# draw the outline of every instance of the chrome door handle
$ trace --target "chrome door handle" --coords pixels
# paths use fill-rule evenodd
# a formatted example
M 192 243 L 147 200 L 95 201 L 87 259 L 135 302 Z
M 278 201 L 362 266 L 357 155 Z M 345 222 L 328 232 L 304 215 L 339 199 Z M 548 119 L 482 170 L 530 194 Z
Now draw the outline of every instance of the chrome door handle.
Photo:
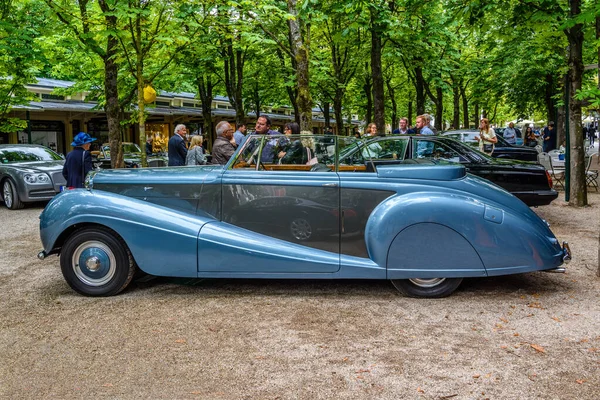
M 144 187 L 144 191 L 154 190 L 153 189 L 153 187 Z
M 321 185 L 324 187 L 336 187 L 339 185 L 336 183 L 326 183 Z

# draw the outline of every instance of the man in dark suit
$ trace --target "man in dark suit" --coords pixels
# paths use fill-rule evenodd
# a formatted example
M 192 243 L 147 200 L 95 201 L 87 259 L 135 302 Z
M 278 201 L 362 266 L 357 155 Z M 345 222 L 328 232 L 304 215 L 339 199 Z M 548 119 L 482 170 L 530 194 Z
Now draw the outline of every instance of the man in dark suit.
M 187 150 L 184 139 L 186 134 L 186 128 L 184 124 L 178 124 L 175 128 L 173 136 L 169 139 L 168 146 L 168 166 L 182 166 L 186 165 Z

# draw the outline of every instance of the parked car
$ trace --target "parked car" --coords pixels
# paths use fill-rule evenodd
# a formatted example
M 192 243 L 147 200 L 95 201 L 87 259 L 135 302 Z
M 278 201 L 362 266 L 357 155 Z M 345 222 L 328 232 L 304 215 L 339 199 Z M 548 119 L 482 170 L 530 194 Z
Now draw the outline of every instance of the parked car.
M 384 137 L 378 137 L 365 142 L 366 149 L 371 149 L 370 154 L 373 164 L 397 164 L 402 160 L 419 159 L 430 160 L 436 163 L 440 161 L 447 161 L 459 163 L 465 166 L 467 172 L 477 175 L 490 181 L 505 189 L 523 201 L 529 206 L 547 205 L 557 198 L 558 194 L 552 187 L 552 181 L 549 174 L 541 164 L 528 162 L 493 158 L 465 144 L 444 136 L 404 136 L 395 135 Z M 340 156 L 344 161 L 348 156 L 356 161 L 364 161 L 369 165 L 365 156 L 365 151 L 352 150 Z M 382 149 L 378 153 L 372 150 L 376 144 Z
M 17 144 L 2 144 L 0 148 L 0 185 L 2 189 L 0 195 L 6 207 L 13 210 L 23 208 L 24 203 L 49 200 L 60 192 L 60 187 L 66 185 L 66 181 L 62 175 L 64 160 L 63 156 L 46 147 L 39 145 Z
M 497 134 L 498 143 L 495 146 L 491 157 L 499 158 L 512 159 L 524 161 L 530 161 L 537 162 L 538 151 L 534 148 L 510 144 L 501 135 Z M 478 149 L 479 143 L 476 139 L 479 135 L 479 130 L 460 130 L 458 131 L 452 131 L 444 132 L 441 136 L 447 136 L 464 143 L 474 148 Z
M 364 143 L 348 137 L 312 136 L 295 137 L 251 135 L 225 165 L 91 171 L 87 178 L 87 188 L 65 191 L 50 202 L 40 217 L 40 233 L 43 249 L 38 255 L 41 260 L 51 254 L 59 254 L 63 276 L 72 289 L 84 295 L 99 296 L 116 295 L 128 286 L 137 267 L 150 275 L 205 278 L 350 279 L 388 279 L 404 294 L 419 297 L 442 297 L 452 293 L 465 277 L 481 277 L 537 271 L 563 272 L 562 264 L 570 259 L 569 245 L 559 243 L 547 224 L 522 202 L 501 188 L 483 179 L 466 173 L 465 167 L 459 164 L 417 159 L 395 165 L 375 164 L 361 157 L 339 156 L 357 150 L 359 154 L 365 149 Z M 280 163 L 282 152 L 291 151 L 291 144 L 303 144 L 299 156 L 288 164 Z M 304 159 L 301 152 L 310 147 L 311 156 Z M 410 144 L 410 138 L 388 144 Z M 458 143 L 442 137 L 440 143 Z M 312 238 L 308 231 L 320 233 Z
M 138 168 L 142 166 L 141 159 L 141 149 L 136 143 L 126 142 L 122 142 L 122 145 L 124 157 L 124 164 L 126 168 Z M 96 148 L 92 148 L 91 152 L 93 159 L 93 163 L 95 168 L 109 169 L 113 167 L 111 165 L 110 146 L 107 142 Z M 147 156 L 148 167 L 160 167 L 167 166 L 167 157 L 158 155 Z

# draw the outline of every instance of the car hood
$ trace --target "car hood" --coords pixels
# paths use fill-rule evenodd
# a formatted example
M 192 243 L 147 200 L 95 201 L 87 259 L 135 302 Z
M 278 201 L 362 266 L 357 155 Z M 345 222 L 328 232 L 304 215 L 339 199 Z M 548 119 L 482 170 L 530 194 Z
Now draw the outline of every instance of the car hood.
M 185 184 L 202 182 L 204 178 L 216 170 L 222 170 L 224 166 L 218 165 L 207 165 L 205 166 L 173 167 L 166 168 L 118 169 L 101 170 L 92 172 L 90 178 L 90 189 L 99 184 L 126 184 L 130 185 L 143 184 Z
M 19 169 L 23 171 L 32 173 L 41 172 L 50 173 L 58 171 L 62 171 L 64 164 L 64 160 L 57 160 L 53 161 L 41 161 L 31 162 L 17 163 L 3 164 L 4 166 L 8 166 Z

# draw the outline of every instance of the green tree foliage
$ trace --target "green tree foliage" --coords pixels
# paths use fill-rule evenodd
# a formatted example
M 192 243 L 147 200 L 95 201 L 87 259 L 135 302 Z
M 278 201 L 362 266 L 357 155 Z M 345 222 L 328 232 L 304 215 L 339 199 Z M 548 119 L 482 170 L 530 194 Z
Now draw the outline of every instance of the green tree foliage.
M 36 2 L 30 1 L 13 2 L 5 1 L 0 9 L 0 132 L 9 132 L 24 129 L 27 123 L 22 119 L 8 116 L 13 106 L 26 104 L 33 99 L 32 94 L 27 92 L 24 85 L 36 82 L 36 78 L 45 71 L 46 61 L 44 55 L 37 42 L 44 34 L 45 24 L 44 13 Z

